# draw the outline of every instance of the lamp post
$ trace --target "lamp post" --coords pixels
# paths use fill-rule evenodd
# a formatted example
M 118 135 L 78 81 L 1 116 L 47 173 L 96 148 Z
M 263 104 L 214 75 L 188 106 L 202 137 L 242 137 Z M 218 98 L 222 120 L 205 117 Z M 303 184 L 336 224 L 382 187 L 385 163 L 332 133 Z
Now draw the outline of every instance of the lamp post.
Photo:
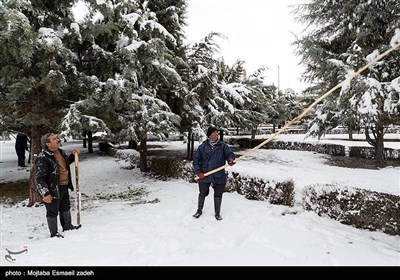
M 279 65 L 277 66 L 278 70 L 278 93 L 280 89 L 280 66 Z

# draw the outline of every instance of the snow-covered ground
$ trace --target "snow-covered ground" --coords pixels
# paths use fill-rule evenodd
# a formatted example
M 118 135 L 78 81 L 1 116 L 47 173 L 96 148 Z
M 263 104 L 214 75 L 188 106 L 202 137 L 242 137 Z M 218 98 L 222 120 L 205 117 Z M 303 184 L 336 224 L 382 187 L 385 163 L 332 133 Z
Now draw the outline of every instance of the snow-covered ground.
M 248 200 L 236 193 L 225 193 L 222 204 L 222 221 L 216 221 L 213 214 L 213 190 L 207 198 L 203 215 L 198 219 L 191 218 L 197 207 L 197 184 L 181 180 L 159 181 L 143 176 L 138 169 L 128 169 L 129 163 L 112 157 L 89 154 L 83 148 L 79 165 L 82 197 L 81 230 L 65 232 L 65 239 L 49 238 L 44 206 L 27 208 L 19 204 L 12 207 L 1 205 L 1 234 L 0 238 L 1 266 L 288 266 L 400 266 L 400 236 L 391 236 L 383 233 L 354 228 L 325 217 L 320 217 L 312 212 L 307 212 L 296 206 L 292 209 L 285 206 L 273 205 L 266 202 Z M 258 150 L 227 170 L 271 180 L 282 181 L 290 178 L 294 180 L 297 194 L 305 186 L 313 184 L 334 184 L 342 186 L 363 188 L 400 195 L 400 167 L 389 167 L 377 170 L 353 169 L 326 165 L 327 156 L 310 152 L 269 150 Z M 26 169 L 18 170 L 13 141 L 0 141 L 0 182 L 28 179 L 29 173 Z M 159 142 L 166 149 L 185 149 L 186 145 L 181 142 Z M 81 142 L 74 141 L 63 144 L 67 151 L 81 146 Z M 17 252 L 27 248 L 24 254 L 13 255 L 13 263 L 6 259 L 7 251 Z M 299 139 L 299 135 L 281 135 L 285 137 Z M 75 193 L 71 192 L 73 206 Z M 76 218 L 76 209 L 72 213 Z

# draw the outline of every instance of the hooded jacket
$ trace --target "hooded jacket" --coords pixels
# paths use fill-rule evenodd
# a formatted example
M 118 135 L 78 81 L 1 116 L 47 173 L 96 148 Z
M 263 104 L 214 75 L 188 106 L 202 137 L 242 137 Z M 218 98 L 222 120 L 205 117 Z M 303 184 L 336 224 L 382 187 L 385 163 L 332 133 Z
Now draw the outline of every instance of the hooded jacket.
M 197 175 L 200 173 L 206 173 L 219 167 L 225 165 L 227 161 L 235 160 L 235 154 L 231 150 L 228 145 L 221 141 L 218 141 L 214 146 L 210 144 L 209 138 L 199 146 L 195 154 L 193 161 L 193 165 L 194 171 Z M 203 183 L 226 184 L 227 180 L 227 176 L 224 169 L 221 170 L 206 177 L 199 182 Z
M 59 188 L 58 184 L 59 172 L 59 168 L 58 163 L 54 155 L 48 148 L 42 150 L 35 160 L 35 174 L 37 187 L 39 194 L 43 197 L 50 194 L 55 198 L 59 198 Z M 75 159 L 73 153 L 68 157 L 63 149 L 58 149 L 63 157 L 66 163 L 68 171 L 68 188 L 73 191 L 74 189 L 72 183 L 70 165 Z

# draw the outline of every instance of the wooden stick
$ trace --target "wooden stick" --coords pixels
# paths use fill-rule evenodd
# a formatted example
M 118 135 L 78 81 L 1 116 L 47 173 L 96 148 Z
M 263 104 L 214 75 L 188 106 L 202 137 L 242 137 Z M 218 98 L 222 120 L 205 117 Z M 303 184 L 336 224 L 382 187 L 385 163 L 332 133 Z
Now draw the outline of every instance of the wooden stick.
M 80 193 L 79 180 L 79 157 L 78 153 L 76 153 L 74 154 L 75 158 L 75 168 L 76 186 L 76 191 L 77 209 L 77 225 L 81 224 L 80 223 L 81 197 Z
M 373 64 L 380 60 L 396 49 L 400 47 L 400 43 L 399 43 L 378 56 L 362 67 L 356 72 L 351 75 L 346 79 L 341 82 L 324 94 L 317 99 L 297 117 L 287 123 L 280 129 L 272 135 L 267 139 L 244 154 L 235 160 L 234 162 L 238 162 L 248 156 L 261 147 L 269 142 L 286 129 L 294 123 L 298 121 L 304 117 L 308 113 L 319 103 L 339 88 L 344 84 L 350 82 L 354 78 L 359 75 Z M 205 177 L 217 172 L 225 168 L 229 167 L 229 163 L 208 172 L 204 174 Z M 196 175 L 195 180 L 197 180 L 200 178 Z

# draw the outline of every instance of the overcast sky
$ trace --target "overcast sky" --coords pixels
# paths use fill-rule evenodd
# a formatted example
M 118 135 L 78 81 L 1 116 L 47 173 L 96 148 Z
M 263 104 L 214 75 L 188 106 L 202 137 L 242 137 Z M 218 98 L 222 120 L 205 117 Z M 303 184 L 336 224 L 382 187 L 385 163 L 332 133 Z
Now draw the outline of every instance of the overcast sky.
M 224 34 L 228 40 L 220 40 L 221 54 L 227 63 L 232 64 L 238 59 L 244 60 L 249 74 L 263 65 L 269 68 L 266 72 L 266 80 L 267 84 L 273 83 L 281 89 L 291 88 L 298 92 L 307 86 L 299 80 L 304 69 L 298 65 L 300 58 L 294 54 L 295 49 L 291 44 L 295 39 L 295 35 L 301 31 L 302 27 L 294 21 L 290 5 L 304 2 L 297 0 L 283 0 L 277 1 L 255 0 L 188 0 L 188 9 L 186 34 L 189 42 L 197 42 L 212 31 Z

